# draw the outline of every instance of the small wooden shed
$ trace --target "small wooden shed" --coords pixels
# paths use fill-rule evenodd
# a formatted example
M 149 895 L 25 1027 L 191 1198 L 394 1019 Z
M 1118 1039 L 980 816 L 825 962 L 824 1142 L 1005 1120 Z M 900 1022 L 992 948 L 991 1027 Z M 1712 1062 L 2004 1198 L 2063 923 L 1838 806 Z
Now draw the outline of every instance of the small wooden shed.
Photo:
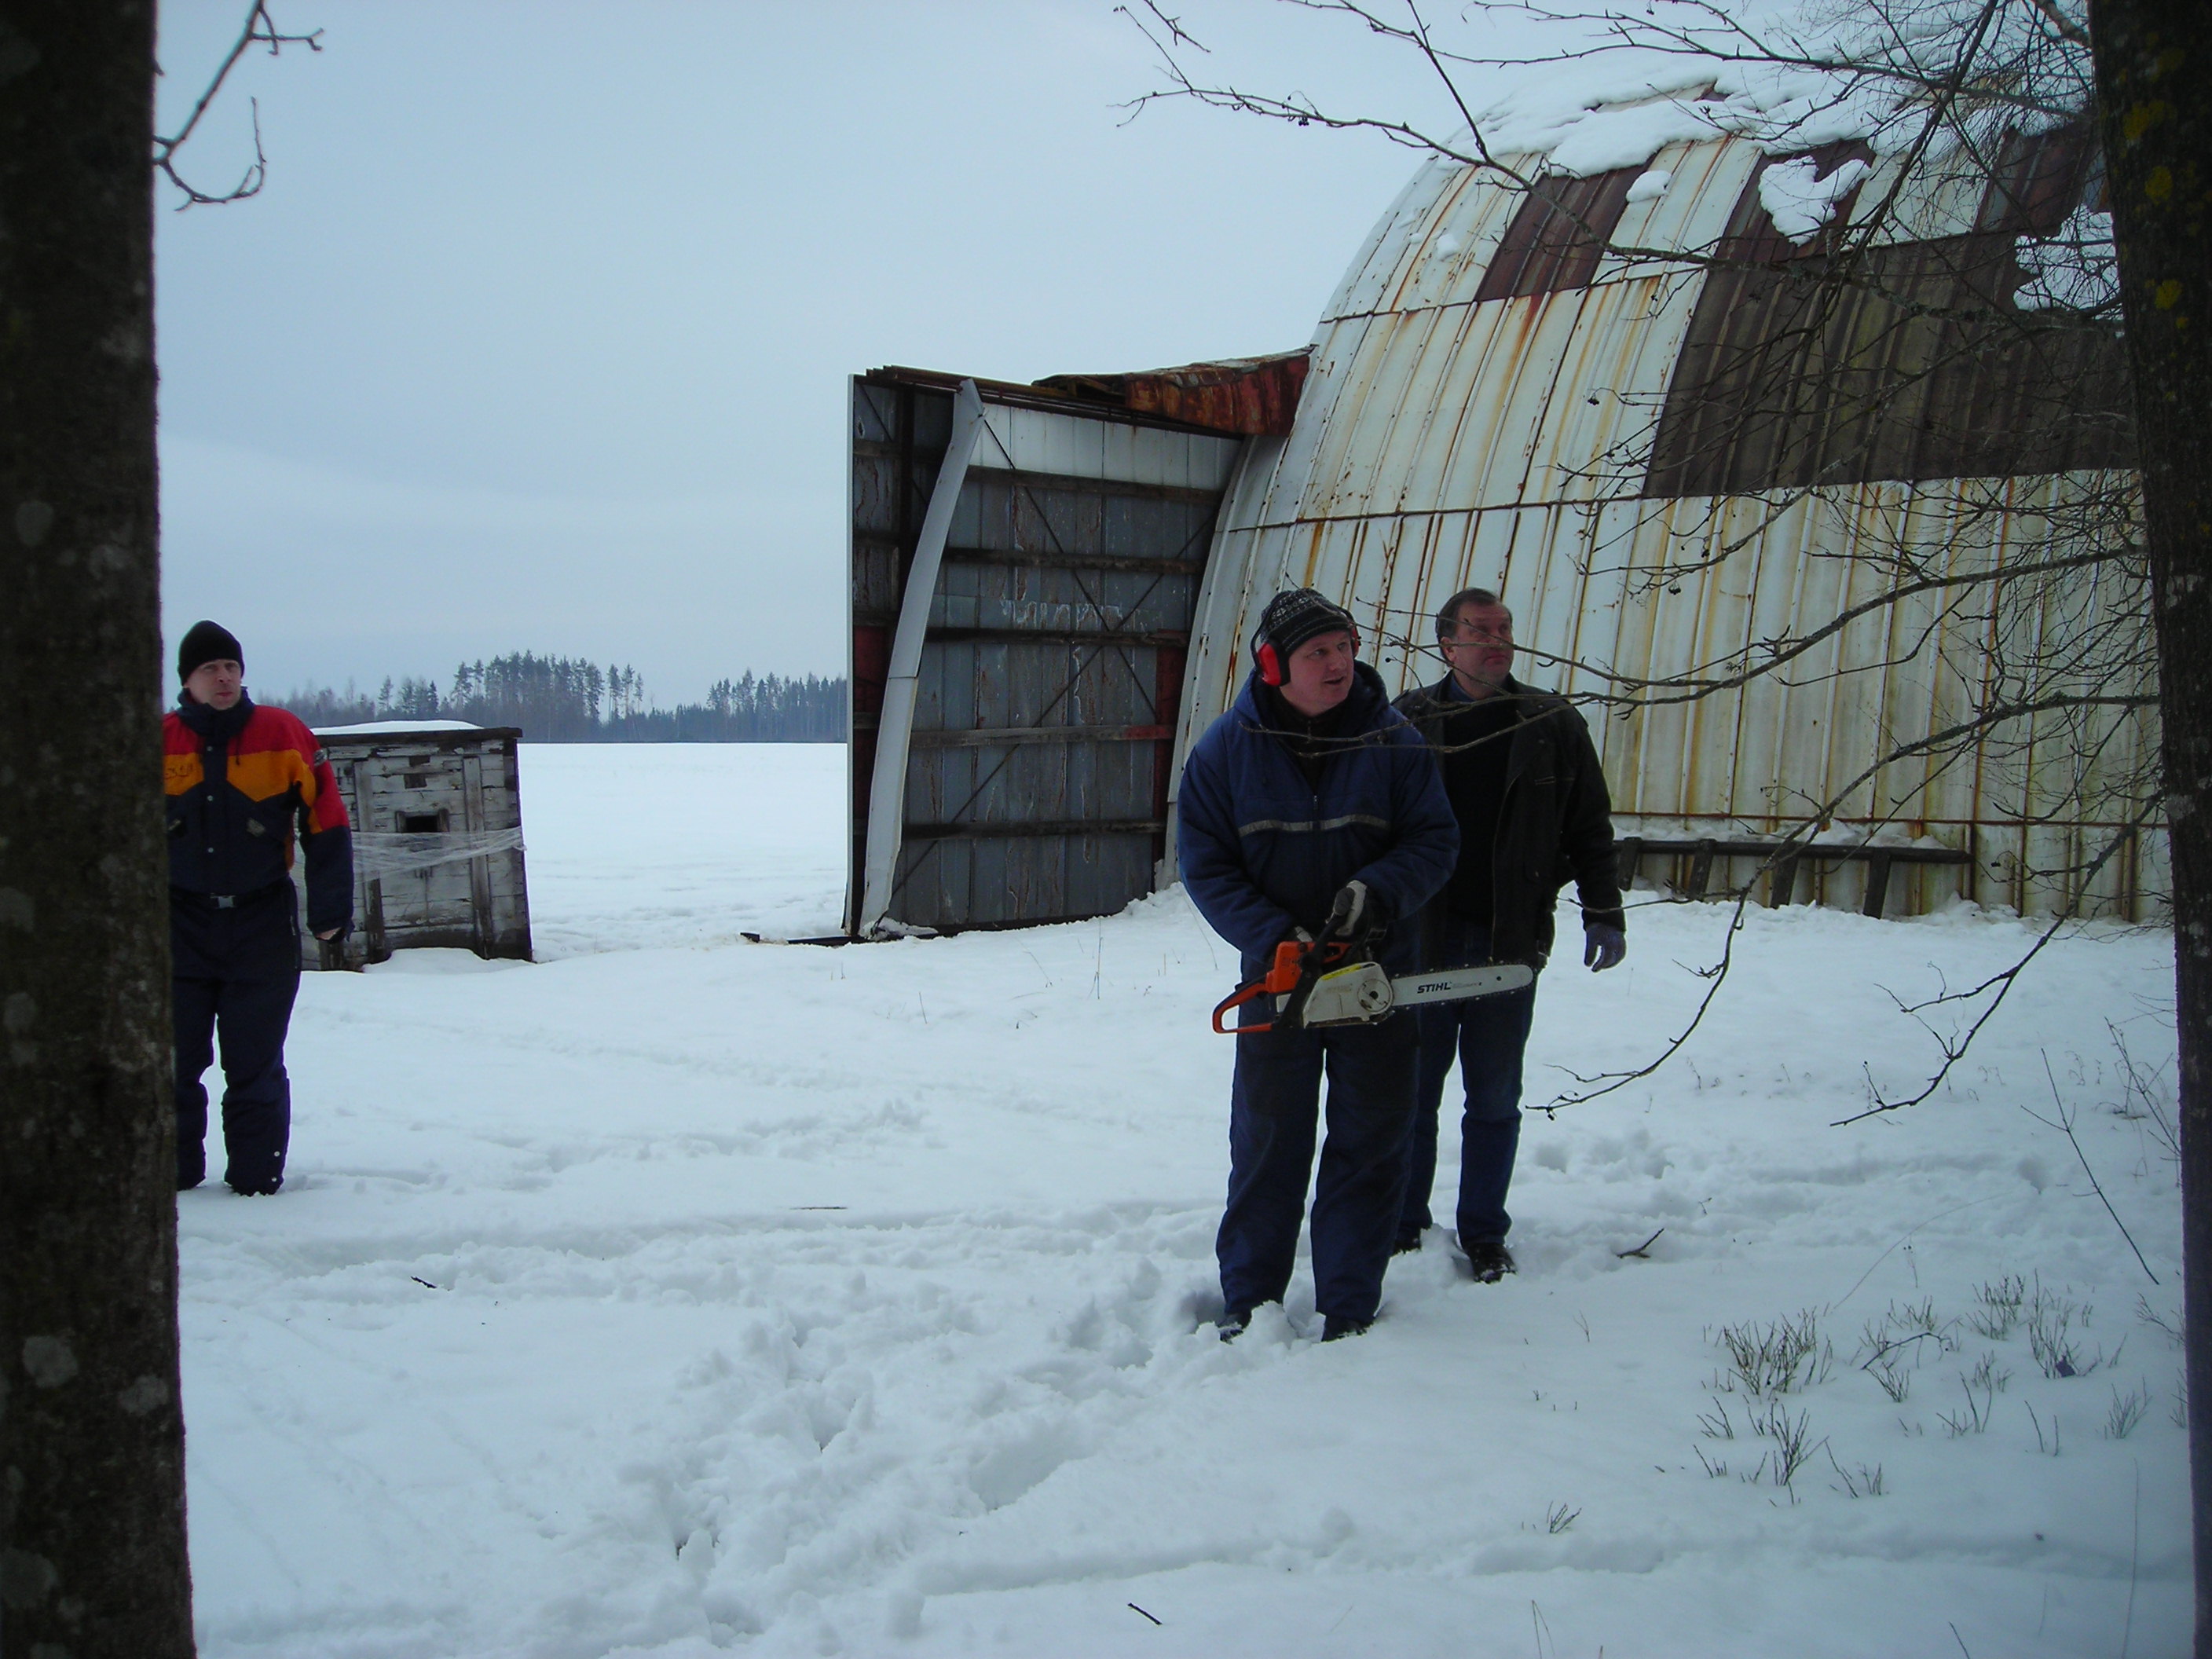
M 485 958 L 532 958 L 519 785 L 519 730 L 441 722 L 391 723 L 329 729 L 317 733 L 339 785 L 353 830 L 356 927 L 342 946 L 323 946 L 302 928 L 303 966 L 356 969 L 409 948 L 465 948 Z

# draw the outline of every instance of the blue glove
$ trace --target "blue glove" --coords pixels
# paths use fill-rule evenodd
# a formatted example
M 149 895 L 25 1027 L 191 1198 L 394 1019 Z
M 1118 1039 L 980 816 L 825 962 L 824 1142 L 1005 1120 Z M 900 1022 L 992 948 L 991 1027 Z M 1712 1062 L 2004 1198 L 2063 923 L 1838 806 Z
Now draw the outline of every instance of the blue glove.
M 1626 939 L 1623 930 L 1603 923 L 1591 922 L 1585 927 L 1585 965 L 1594 972 L 1601 972 L 1616 966 L 1626 957 Z

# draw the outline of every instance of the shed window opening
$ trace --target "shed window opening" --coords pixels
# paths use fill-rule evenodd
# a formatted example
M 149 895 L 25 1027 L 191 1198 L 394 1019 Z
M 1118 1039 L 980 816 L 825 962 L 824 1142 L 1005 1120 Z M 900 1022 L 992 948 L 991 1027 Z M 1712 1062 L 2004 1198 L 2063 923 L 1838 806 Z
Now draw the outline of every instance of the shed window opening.
M 1580 178 L 1552 175 L 1537 180 L 1529 189 L 1486 270 L 1476 302 L 1577 289 L 1589 286 L 1626 208 L 1629 189 L 1647 169 L 1640 165 Z
M 428 777 L 425 772 L 407 772 L 403 774 L 402 781 L 403 787 L 410 790 L 419 790 L 428 787 Z
M 443 813 L 439 811 L 418 813 L 402 813 L 398 815 L 398 832 L 404 834 L 440 834 L 443 829 Z

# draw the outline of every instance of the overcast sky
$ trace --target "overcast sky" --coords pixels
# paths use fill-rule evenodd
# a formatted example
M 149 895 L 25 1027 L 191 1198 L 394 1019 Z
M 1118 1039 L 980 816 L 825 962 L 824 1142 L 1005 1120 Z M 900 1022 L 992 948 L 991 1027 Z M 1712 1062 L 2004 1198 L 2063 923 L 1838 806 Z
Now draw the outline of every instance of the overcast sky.
M 249 56 L 183 159 L 203 189 L 228 185 L 251 156 L 247 100 L 258 98 L 269 184 L 252 202 L 177 213 L 166 185 L 158 234 L 166 613 L 171 641 L 202 615 L 239 633 L 258 694 L 415 672 L 447 681 L 456 661 L 526 648 L 635 665 L 661 705 L 695 698 L 726 673 L 843 672 L 846 381 L 853 372 L 895 362 L 1024 381 L 1055 372 L 1126 370 L 1300 346 L 1357 245 L 1416 165 L 1386 141 L 1170 105 L 1129 122 L 1124 103 L 1160 82 L 1149 47 L 1108 0 L 877 3 L 514 0 L 273 0 L 280 26 L 324 31 L 322 52 Z M 1256 0 L 1191 0 L 1179 8 L 1224 77 L 1449 119 L 1419 66 L 1337 23 Z M 163 131 L 173 131 L 241 24 L 246 0 L 172 0 L 163 8 Z

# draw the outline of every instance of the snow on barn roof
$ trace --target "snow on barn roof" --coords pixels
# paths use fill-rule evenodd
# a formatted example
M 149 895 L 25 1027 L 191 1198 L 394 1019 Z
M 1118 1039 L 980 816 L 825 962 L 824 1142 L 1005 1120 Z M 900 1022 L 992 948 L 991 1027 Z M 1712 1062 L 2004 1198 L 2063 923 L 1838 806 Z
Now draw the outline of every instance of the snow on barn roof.
M 1824 72 L 1746 74 L 1725 65 L 1692 64 L 1598 70 L 1587 64 L 1550 76 L 1532 77 L 1479 118 L 1478 131 L 1492 155 L 1540 158 L 1538 170 L 1581 177 L 1642 163 L 1668 145 L 1732 137 L 1753 139 L 1771 153 L 1808 150 L 1829 143 L 1877 137 L 1887 130 L 1882 112 L 1865 99 L 1849 96 Z
M 2087 54 L 2053 49 L 2041 14 L 2027 6 L 1990 8 L 1977 0 L 1928 0 L 1903 17 L 1887 6 L 1819 21 L 1802 8 L 1751 21 L 1725 21 L 1703 4 L 1654 8 L 1648 20 L 1606 19 L 1612 39 L 1578 57 L 1529 63 L 1510 88 L 1474 115 L 1483 155 L 1533 159 L 1534 170 L 1582 177 L 1639 164 L 1668 145 L 1732 137 L 1753 140 L 1769 155 L 1800 155 L 1836 143 L 1863 143 L 1881 157 L 1926 143 L 1937 157 L 1964 139 L 1993 143 L 2007 128 L 2033 134 L 2064 125 L 2088 106 Z M 1988 67 L 1942 122 L 1928 131 L 1929 89 L 1967 58 Z

